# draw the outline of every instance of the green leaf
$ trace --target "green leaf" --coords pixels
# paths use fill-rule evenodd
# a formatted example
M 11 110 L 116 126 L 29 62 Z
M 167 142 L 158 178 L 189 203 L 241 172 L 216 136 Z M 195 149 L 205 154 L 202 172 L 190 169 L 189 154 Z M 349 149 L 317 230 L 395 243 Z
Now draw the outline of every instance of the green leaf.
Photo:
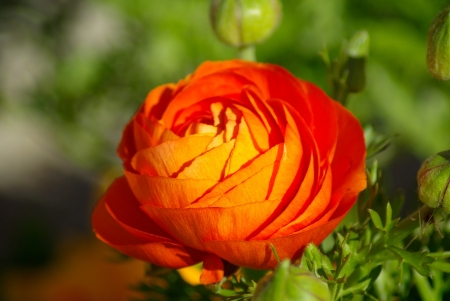
M 386 136 L 382 134 L 376 132 L 373 127 L 370 125 L 365 127 L 364 131 L 365 143 L 366 141 L 367 154 L 366 158 L 370 158 L 378 154 L 388 148 L 393 139 L 398 135 L 396 135 Z
M 431 286 L 427 278 L 415 271 L 413 271 L 413 277 L 415 281 L 417 289 L 421 298 L 421 300 L 426 301 L 439 301 L 442 299 L 438 298 L 437 299 L 436 293 Z
M 321 256 L 320 252 L 316 246 L 312 243 L 308 244 L 304 251 L 304 255 L 311 261 L 314 262 L 317 268 L 321 268 Z
M 305 249 L 302 259 L 302 267 L 303 265 L 303 260 L 305 260 L 305 264 L 309 267 L 312 267 L 312 269 L 316 274 L 316 276 L 321 277 L 328 279 L 333 276 L 332 272 L 334 269 L 329 258 L 321 253 L 319 249 L 315 245 L 311 243 Z
M 256 270 L 248 268 L 242 267 L 240 270 L 243 275 L 244 276 L 246 281 L 253 281 L 257 282 L 267 274 L 267 270 Z
M 353 293 L 362 292 L 366 290 L 369 286 L 371 282 L 371 279 L 367 279 L 352 286 L 348 288 L 341 291 L 341 293 L 340 297 L 342 297 Z
M 434 209 L 425 205 L 408 217 L 403 219 L 398 224 L 390 233 L 389 237 L 386 244 L 392 245 L 396 244 L 404 239 L 409 235 L 413 233 L 414 230 L 420 227 L 420 223 L 419 223 L 421 216 L 425 216 L 426 214 L 431 213 Z
M 445 258 L 450 258 L 450 251 L 445 251 L 441 252 L 429 253 L 428 256 L 433 257 L 438 259 Z
M 360 263 L 366 262 L 368 254 L 370 253 L 371 247 L 372 246 L 371 244 L 364 247 L 359 251 L 357 255 L 358 261 Z
M 376 228 L 380 230 L 384 230 L 384 228 L 380 217 L 378 213 L 375 211 L 371 209 L 368 209 L 369 211 L 370 216 L 373 223 Z
M 378 169 L 378 161 L 376 160 L 375 159 L 369 172 L 370 177 L 369 178 L 370 182 L 373 184 L 377 183 L 378 181 L 379 174 Z
M 388 201 L 386 208 L 386 215 L 385 228 L 387 229 L 390 224 L 392 220 L 392 208 L 389 202 Z
M 431 266 L 430 267 L 434 269 L 436 269 L 442 271 L 446 273 L 450 273 L 450 263 L 445 261 L 435 261 L 429 265 Z
M 368 276 L 369 279 L 373 282 L 378 278 L 381 273 L 382 269 L 383 266 L 381 265 L 377 265 L 376 267 L 372 269 Z
M 423 252 L 414 252 L 414 253 L 392 246 L 388 248 L 397 255 L 401 260 L 401 262 L 405 262 L 411 266 L 419 273 L 423 276 L 430 276 L 430 272 L 429 265 L 436 259 L 429 256 L 427 251 Z
M 222 296 L 227 297 L 231 297 L 236 295 L 237 293 L 236 291 L 232 290 L 225 289 L 221 289 L 214 292 Z

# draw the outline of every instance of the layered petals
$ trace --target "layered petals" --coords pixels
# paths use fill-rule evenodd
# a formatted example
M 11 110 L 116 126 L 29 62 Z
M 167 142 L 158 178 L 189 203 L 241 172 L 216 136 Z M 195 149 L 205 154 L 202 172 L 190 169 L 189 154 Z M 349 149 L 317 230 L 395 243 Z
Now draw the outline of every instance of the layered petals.
M 195 72 L 176 84 L 162 85 L 151 91 L 143 104 L 124 130 L 117 154 L 123 159 L 124 176 L 114 182 L 96 206 L 93 216 L 93 227 L 99 239 L 128 255 L 165 267 L 178 268 L 203 261 L 203 271 L 200 279 L 203 284 L 219 282 L 224 276 L 229 265 L 263 269 L 273 268 L 277 263 L 269 246 L 274 246 L 280 258 L 298 259 L 308 243 L 320 244 L 341 221 L 356 201 L 358 193 L 366 187 L 365 162 L 366 153 L 362 129 L 358 121 L 350 112 L 311 83 L 296 78 L 283 68 L 274 65 L 233 60 L 222 62 L 204 62 Z
M 99 239 L 112 246 L 124 254 L 146 261 L 152 262 L 158 265 L 173 268 L 179 268 L 188 266 L 196 263 L 202 260 L 204 252 L 188 247 L 179 243 L 147 217 L 140 210 L 135 199 L 128 186 L 125 178 L 118 178 L 110 187 L 105 195 L 98 203 L 93 213 L 92 220 L 93 227 Z M 121 201 L 126 200 L 129 206 Z

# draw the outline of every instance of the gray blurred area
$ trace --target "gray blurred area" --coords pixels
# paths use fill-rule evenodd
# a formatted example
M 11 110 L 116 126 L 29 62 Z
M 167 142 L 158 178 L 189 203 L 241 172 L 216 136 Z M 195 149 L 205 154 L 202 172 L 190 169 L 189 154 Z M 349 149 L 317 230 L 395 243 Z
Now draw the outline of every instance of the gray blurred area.
M 57 47 L 53 39 L 57 39 L 59 27 L 75 28 L 76 19 L 70 21 L 64 16 L 69 16 L 79 3 L 75 1 L 1 1 L 0 6 L 0 171 L 0 262 L 4 268 L 20 267 L 25 268 L 44 266 L 52 260 L 57 242 L 72 236 L 90 233 L 89 217 L 92 204 L 92 190 L 96 178 L 94 170 L 80 168 L 65 153 L 58 142 L 56 117 L 53 110 L 37 109 L 38 90 L 49 88 L 48 80 L 54 80 L 57 54 L 50 51 L 51 47 Z M 75 33 L 71 34 L 74 40 Z

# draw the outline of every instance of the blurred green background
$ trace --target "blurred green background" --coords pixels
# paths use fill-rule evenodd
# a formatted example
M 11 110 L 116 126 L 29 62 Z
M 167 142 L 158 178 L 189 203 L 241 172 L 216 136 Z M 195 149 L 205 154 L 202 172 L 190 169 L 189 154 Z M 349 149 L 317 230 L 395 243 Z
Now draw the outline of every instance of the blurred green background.
M 209 25 L 209 0 L 172 0 L 168 1 L 134 0 L 1 0 L 0 5 L 0 265 L 1 279 L 7 279 L 12 271 L 45 268 L 54 263 L 60 243 L 82 237 L 92 237 L 89 221 L 92 208 L 103 186 L 121 167 L 115 151 L 125 124 L 151 89 L 162 83 L 179 81 L 205 60 L 225 60 L 236 56 L 236 51 L 218 42 Z M 370 36 L 370 55 L 367 66 L 367 87 L 364 92 L 350 96 L 349 107 L 364 124 L 372 124 L 378 132 L 398 136 L 389 149 L 378 157 L 385 170 L 385 184 L 389 191 L 404 190 L 411 208 L 417 207 L 415 176 L 422 160 L 434 153 L 450 148 L 450 85 L 431 78 L 425 64 L 427 31 L 434 17 L 448 2 L 443 0 L 377 0 L 283 0 L 284 16 L 278 30 L 263 44 L 256 47 L 258 60 L 282 65 L 298 77 L 314 82 L 328 92 L 326 70 L 318 54 L 326 46 L 332 56 L 338 56 L 342 41 L 361 29 L 366 29 Z M 15 301 L 5 284 L 0 293 Z M 98 296 L 91 299 L 81 297 L 73 300 L 105 300 Z

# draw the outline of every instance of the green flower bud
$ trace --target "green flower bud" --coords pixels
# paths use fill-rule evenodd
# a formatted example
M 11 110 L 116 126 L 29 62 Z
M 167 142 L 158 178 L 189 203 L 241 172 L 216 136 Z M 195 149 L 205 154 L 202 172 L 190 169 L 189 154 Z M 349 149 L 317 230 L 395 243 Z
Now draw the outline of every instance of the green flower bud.
M 450 149 L 439 153 L 425 160 L 418 172 L 417 179 L 418 177 L 418 194 L 421 201 L 432 208 L 442 206 L 445 212 L 450 213 Z
M 262 42 L 275 30 L 278 25 L 281 18 L 281 4 L 279 0 L 212 0 L 211 5 L 211 20 L 214 31 L 220 40 L 229 45 L 239 48 Z
M 255 301 L 290 301 L 305 300 L 312 301 L 316 300 L 325 301 L 332 300 L 327 286 L 323 281 L 318 278 L 311 272 L 300 267 L 291 265 L 289 260 L 285 260 L 281 262 L 273 273 L 265 277 L 259 281 L 255 290 L 252 300 Z
M 429 71 L 435 79 L 446 81 L 450 79 L 450 19 L 449 21 L 450 5 L 447 8 L 440 12 L 438 16 L 434 20 L 429 30 L 427 44 L 427 66 Z
M 355 93 L 362 91 L 365 87 L 366 83 L 365 67 L 366 57 L 368 56 L 369 48 L 369 37 L 368 32 L 364 30 L 356 33 L 351 39 L 348 45 L 347 50 L 348 59 L 346 64 L 346 68 L 348 71 L 348 75 L 346 81 L 347 88 L 348 92 Z

